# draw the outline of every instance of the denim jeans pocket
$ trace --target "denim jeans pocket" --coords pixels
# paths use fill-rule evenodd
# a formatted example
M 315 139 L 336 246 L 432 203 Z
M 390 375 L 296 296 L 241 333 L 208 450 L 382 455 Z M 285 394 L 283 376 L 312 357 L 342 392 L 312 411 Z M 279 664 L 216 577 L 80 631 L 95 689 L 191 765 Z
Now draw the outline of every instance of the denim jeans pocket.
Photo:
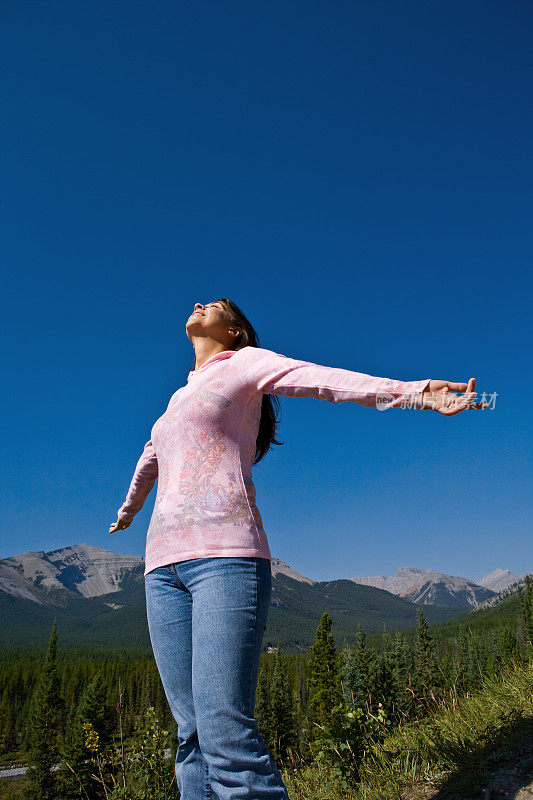
M 176 572 L 175 563 L 169 563 L 171 564 L 164 565 L 156 568 L 150 571 L 147 575 L 154 574 L 154 575 L 158 574 L 164 576 L 169 576 L 167 575 L 175 576 Z

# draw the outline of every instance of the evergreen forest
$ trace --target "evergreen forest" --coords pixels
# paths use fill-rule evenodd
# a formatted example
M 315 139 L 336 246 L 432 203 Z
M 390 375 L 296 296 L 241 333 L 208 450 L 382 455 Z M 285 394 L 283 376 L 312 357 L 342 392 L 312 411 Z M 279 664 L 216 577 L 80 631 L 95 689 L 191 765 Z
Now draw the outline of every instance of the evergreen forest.
M 512 756 L 526 773 L 533 768 L 533 579 L 527 575 L 524 586 L 494 605 L 445 623 L 429 626 L 422 607 L 417 607 L 418 626 L 409 630 L 367 635 L 359 624 L 350 643 L 338 649 L 331 617 L 324 612 L 316 629 L 314 642 L 307 653 L 290 653 L 278 648 L 261 654 L 255 709 L 258 727 L 286 783 L 291 800 L 373 800 L 417 797 L 408 786 L 445 786 L 454 798 L 479 797 L 497 760 Z M 61 646 L 61 627 L 55 620 L 45 652 L 32 648 L 6 648 L 0 652 L 0 768 L 16 764 L 28 766 L 23 778 L 0 778 L 0 797 L 45 800 L 84 798 L 91 800 L 165 800 L 179 797 L 173 766 L 179 731 L 169 709 L 152 653 L 106 649 L 91 653 Z

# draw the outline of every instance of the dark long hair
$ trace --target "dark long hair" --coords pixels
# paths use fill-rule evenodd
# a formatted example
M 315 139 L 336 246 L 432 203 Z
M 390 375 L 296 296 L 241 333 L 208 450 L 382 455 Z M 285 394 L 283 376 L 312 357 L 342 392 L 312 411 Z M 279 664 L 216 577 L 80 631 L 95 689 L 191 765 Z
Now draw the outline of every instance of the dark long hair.
M 263 394 L 261 415 L 258 433 L 256 441 L 256 450 L 253 465 L 259 462 L 266 454 L 273 444 L 277 445 L 284 444 L 275 438 L 279 421 L 278 416 L 280 409 L 278 398 L 274 395 Z M 259 338 L 253 326 L 239 307 L 226 296 L 215 301 L 224 304 L 231 324 L 238 328 L 241 332 L 237 338 L 233 350 L 237 351 L 247 346 L 260 347 Z M 195 369 L 195 358 L 191 369 Z

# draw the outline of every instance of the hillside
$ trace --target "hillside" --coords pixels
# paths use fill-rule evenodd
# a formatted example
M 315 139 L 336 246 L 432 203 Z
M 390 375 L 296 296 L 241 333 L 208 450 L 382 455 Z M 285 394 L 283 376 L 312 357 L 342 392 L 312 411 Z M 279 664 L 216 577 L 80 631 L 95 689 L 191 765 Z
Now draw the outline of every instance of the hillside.
M 144 588 L 144 559 L 136 556 L 123 556 L 82 543 L 51 552 L 31 551 L 0 561 L 0 647 L 44 647 L 53 621 L 57 618 L 62 647 L 111 648 L 151 651 L 146 619 Z M 339 647 L 354 641 L 358 624 L 370 635 L 414 629 L 417 624 L 417 607 L 423 606 L 426 620 L 444 633 L 454 621 L 467 620 L 469 625 L 491 625 L 491 610 L 499 595 L 464 578 L 410 568 L 399 568 L 395 576 L 317 581 L 303 575 L 275 557 L 272 561 L 272 600 L 263 648 L 278 647 L 287 651 L 304 652 L 312 645 L 320 617 L 326 611 L 332 618 L 336 642 Z M 505 586 L 514 576 L 501 570 L 488 576 L 488 580 Z M 509 612 L 500 610 L 495 614 L 500 620 L 505 613 L 513 614 L 512 600 Z M 413 589 L 413 580 L 426 587 L 423 592 Z M 476 616 L 472 612 L 483 607 L 484 615 Z M 390 590 L 371 584 L 379 581 Z M 514 595 L 507 587 L 501 595 Z

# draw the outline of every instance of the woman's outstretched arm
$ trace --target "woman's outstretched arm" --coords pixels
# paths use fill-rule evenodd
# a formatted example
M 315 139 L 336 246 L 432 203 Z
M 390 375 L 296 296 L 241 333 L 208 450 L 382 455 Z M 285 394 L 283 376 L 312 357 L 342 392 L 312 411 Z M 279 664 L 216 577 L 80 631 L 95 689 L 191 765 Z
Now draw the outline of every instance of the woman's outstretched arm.
M 370 375 L 341 368 L 326 366 L 291 358 L 267 349 L 248 347 L 246 378 L 254 392 L 292 397 L 310 397 L 335 403 L 350 401 L 365 406 L 382 410 L 398 407 L 433 410 L 448 415 L 456 414 L 465 408 L 487 408 L 489 403 L 472 403 L 475 396 L 475 379 L 471 378 L 468 384 L 426 378 L 421 380 L 403 381 Z M 448 392 L 462 391 L 467 393 L 460 397 Z
M 110 527 L 109 532 L 128 527 L 136 513 L 140 511 L 158 476 L 158 465 L 157 458 L 151 439 L 146 443 L 136 466 L 132 480 L 124 503 L 117 512 L 117 522 Z
M 339 403 L 349 401 L 365 406 L 382 410 L 405 406 L 419 409 L 423 407 L 423 393 L 429 389 L 431 378 L 411 381 L 401 381 L 383 377 L 378 377 L 341 368 L 325 366 L 288 357 L 263 348 L 250 348 L 247 355 L 248 363 L 246 378 L 251 387 L 252 391 L 281 396 L 294 397 L 313 397 L 319 400 L 325 399 L 332 403 Z

